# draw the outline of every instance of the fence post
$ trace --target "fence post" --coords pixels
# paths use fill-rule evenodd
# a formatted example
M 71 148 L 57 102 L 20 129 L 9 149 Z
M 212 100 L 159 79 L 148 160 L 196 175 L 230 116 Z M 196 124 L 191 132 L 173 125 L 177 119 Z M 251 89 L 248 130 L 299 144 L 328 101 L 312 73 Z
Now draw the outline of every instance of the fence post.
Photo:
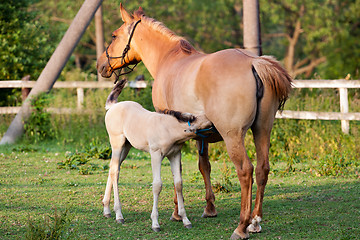
M 84 89 L 82 88 L 77 88 L 77 109 L 80 110 L 82 109 L 84 100 Z
M 22 88 L 21 90 L 22 96 L 22 100 L 25 101 L 25 100 L 29 94 L 31 89 L 29 88 Z M 27 75 L 20 80 L 22 81 L 29 81 L 30 79 L 30 75 Z
M 348 101 L 348 89 L 346 88 L 339 88 L 340 98 L 340 112 L 343 113 L 347 113 L 349 112 Z M 346 134 L 349 134 L 349 121 L 347 120 L 341 120 L 341 124 L 342 132 Z

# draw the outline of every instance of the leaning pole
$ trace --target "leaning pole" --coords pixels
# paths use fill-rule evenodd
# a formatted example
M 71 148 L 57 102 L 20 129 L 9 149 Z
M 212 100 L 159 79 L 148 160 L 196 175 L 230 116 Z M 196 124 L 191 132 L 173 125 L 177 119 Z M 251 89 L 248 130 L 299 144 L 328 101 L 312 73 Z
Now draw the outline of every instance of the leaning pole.
M 31 113 L 31 97 L 43 92 L 47 92 L 50 91 L 80 39 L 87 28 L 93 17 L 103 0 L 85 0 L 70 26 L 56 49 L 37 80 L 35 85 L 30 92 L 28 97 L 24 102 L 20 110 L 14 119 L 0 142 L 0 145 L 13 143 L 24 133 L 24 123 L 29 117 Z

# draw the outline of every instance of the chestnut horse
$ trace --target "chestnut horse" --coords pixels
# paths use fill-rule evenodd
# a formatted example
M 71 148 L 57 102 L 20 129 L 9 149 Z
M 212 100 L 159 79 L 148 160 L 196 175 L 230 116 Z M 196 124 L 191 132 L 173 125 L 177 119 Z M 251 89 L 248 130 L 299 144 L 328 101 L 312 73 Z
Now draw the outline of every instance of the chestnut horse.
M 218 130 L 207 138 L 197 141 L 199 152 L 199 167 L 205 182 L 207 204 L 202 217 L 209 217 L 217 215 L 214 204 L 215 198 L 211 187 L 210 176 L 211 169 L 208 156 L 208 143 L 224 140 L 230 158 L 235 166 L 241 189 L 241 207 L 239 224 L 232 234 L 231 239 L 245 239 L 249 237 L 249 232 L 260 232 L 261 228 L 259 224 L 263 216 L 262 207 L 265 186 L 268 180 L 270 135 L 277 110 L 283 106 L 291 90 L 291 78 L 288 74 L 274 58 L 267 56 L 256 56 L 244 50 L 236 49 L 229 49 L 209 54 L 198 52 L 189 42 L 173 33 L 160 22 L 146 16 L 141 7 L 131 15 L 120 4 L 120 11 L 124 24 L 112 33 L 113 40 L 106 50 L 98 60 L 97 65 L 98 72 L 104 77 L 110 77 L 115 70 L 143 61 L 145 65 L 154 79 L 152 98 L 154 106 L 157 111 L 168 109 L 184 112 L 188 112 L 196 115 L 205 114 Z M 252 131 L 256 148 L 257 164 L 255 168 L 257 188 L 255 205 L 251 215 L 252 202 L 253 166 L 246 152 L 244 144 L 244 137 L 250 127 Z M 171 218 L 181 220 L 177 213 L 177 201 L 175 193 L 175 210 Z

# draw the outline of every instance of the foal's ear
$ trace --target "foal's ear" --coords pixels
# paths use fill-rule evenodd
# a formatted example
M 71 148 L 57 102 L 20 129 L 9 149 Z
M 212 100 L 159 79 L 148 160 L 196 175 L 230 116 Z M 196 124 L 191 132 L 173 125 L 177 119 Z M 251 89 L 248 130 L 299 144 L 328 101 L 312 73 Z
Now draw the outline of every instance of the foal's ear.
M 121 2 L 120 5 L 120 11 L 123 22 L 128 23 L 126 22 L 130 22 L 134 19 L 133 18 L 126 10 L 123 6 Z

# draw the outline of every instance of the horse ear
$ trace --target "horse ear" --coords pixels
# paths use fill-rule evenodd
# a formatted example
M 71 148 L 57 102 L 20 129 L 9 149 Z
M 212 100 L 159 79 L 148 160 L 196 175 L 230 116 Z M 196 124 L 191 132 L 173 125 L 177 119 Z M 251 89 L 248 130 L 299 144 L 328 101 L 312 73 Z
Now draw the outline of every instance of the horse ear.
M 139 9 L 135 11 L 133 15 L 136 20 L 142 19 L 140 18 L 145 15 L 144 10 L 141 8 L 143 7 L 139 7 Z
M 120 5 L 120 11 L 123 22 L 128 23 L 126 22 L 130 22 L 134 19 L 133 18 L 126 10 L 123 6 L 121 2 Z

